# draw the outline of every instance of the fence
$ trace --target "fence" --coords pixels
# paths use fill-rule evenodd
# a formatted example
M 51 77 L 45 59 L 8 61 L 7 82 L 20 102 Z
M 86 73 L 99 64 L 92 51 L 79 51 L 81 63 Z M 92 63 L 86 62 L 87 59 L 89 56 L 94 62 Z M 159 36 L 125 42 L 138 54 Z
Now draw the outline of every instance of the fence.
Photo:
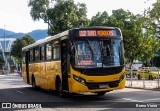
M 126 68 L 126 87 L 142 88 L 147 89 L 160 89 L 160 68 L 152 67 L 143 67 L 137 70 L 131 68 L 131 69 Z

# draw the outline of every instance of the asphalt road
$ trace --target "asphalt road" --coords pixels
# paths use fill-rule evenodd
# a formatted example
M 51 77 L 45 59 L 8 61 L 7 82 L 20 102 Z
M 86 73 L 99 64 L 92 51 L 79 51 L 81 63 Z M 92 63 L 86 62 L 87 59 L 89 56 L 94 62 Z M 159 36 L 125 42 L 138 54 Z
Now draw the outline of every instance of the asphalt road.
M 11 103 L 12 107 L 12 109 L 8 109 L 4 108 L 0 110 L 14 110 L 19 111 L 24 110 L 29 111 L 27 110 L 36 111 L 45 111 L 43 110 L 52 111 L 71 111 L 69 110 L 76 111 L 89 111 L 87 110 L 94 111 L 130 111 L 144 111 L 142 110 L 149 111 L 159 111 L 160 109 L 160 91 L 145 90 L 137 89 L 133 89 L 127 88 L 120 90 L 118 90 L 107 93 L 103 96 L 97 96 L 93 94 L 78 95 L 72 96 L 74 97 L 65 98 L 57 96 L 53 91 L 47 91 L 40 89 L 36 90 L 32 89 L 29 85 L 25 84 L 20 76 L 16 75 L 0 75 L 0 99 L 1 105 L 2 107 L 2 103 Z M 37 106 L 38 109 L 28 109 L 28 104 L 34 105 L 38 105 Z M 23 105 L 23 109 L 19 108 L 17 110 L 17 107 L 22 107 Z M 19 103 L 22 106 L 18 106 Z M 25 106 L 27 103 L 27 109 Z

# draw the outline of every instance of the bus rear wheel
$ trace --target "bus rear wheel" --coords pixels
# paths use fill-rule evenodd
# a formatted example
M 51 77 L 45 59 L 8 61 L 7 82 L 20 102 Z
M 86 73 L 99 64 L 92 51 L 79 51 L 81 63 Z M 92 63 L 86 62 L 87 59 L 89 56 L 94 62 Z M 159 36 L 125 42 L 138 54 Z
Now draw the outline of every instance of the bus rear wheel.
M 60 80 L 58 78 L 56 81 L 56 93 L 61 96 L 62 94 L 62 84 Z

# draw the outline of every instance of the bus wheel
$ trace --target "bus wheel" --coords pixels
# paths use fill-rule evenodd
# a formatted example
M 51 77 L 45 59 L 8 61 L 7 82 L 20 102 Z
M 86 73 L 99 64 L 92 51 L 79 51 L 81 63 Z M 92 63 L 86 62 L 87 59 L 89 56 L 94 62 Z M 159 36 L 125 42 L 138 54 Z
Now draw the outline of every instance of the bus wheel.
M 139 74 L 138 75 L 138 80 L 142 79 L 141 78 Z
M 105 95 L 106 92 L 97 92 L 97 95 L 100 96 Z
M 35 80 L 35 78 L 36 77 L 32 76 L 32 88 L 36 89 L 37 88 Z
M 58 95 L 62 96 L 62 84 L 60 80 L 58 78 L 56 81 L 56 91 Z

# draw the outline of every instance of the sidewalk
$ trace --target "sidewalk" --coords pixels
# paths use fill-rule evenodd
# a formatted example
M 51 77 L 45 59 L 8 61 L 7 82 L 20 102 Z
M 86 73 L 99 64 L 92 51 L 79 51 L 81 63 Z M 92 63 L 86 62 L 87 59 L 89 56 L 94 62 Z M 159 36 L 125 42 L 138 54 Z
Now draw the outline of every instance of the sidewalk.
M 12 73 L 5 72 L 1 70 L 0 71 L 0 75 L 12 75 L 19 76 L 21 75 L 16 72 Z

